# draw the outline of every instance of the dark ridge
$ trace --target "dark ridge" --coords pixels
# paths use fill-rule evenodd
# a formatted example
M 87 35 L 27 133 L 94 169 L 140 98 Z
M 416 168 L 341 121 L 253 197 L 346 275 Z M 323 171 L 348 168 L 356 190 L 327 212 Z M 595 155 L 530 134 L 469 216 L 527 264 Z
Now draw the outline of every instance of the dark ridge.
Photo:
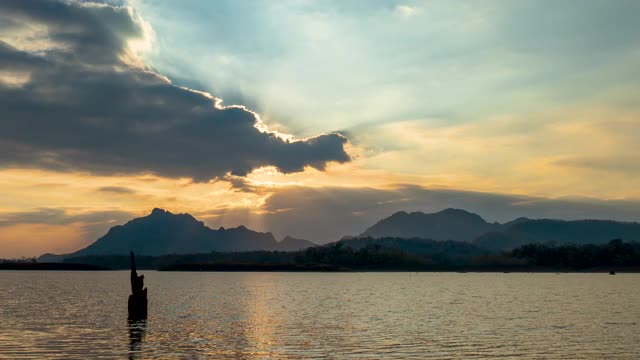
M 183 271 L 332 271 L 336 270 L 371 271 L 500 271 L 539 272 L 543 271 L 616 272 L 637 272 L 640 267 L 640 243 L 612 240 L 605 244 L 572 245 L 526 244 L 510 252 L 483 249 L 472 243 L 418 239 L 386 238 L 357 238 L 291 252 L 269 251 L 237 252 L 216 252 L 201 254 L 150 256 L 135 257 L 138 268 Z M 125 256 L 90 256 L 66 259 L 70 263 L 75 262 L 119 269 L 127 268 L 130 260 Z
M 213 230 L 189 214 L 175 214 L 162 209 L 154 208 L 149 215 L 131 220 L 125 224 L 112 227 L 106 234 L 90 245 L 85 248 L 70 254 L 62 255 L 45 254 L 37 260 L 44 262 L 59 262 L 67 258 L 97 255 L 126 255 L 133 251 L 140 256 L 158 256 L 168 254 L 181 254 L 204 253 L 215 251 L 227 252 L 236 251 L 273 250 L 292 251 L 315 245 L 304 240 L 277 242 L 271 233 L 266 233 L 253 231 L 242 225 L 236 228 L 222 228 Z
M 381 220 L 363 232 L 360 236 L 377 238 L 386 237 L 419 238 L 443 241 L 446 240 L 471 241 L 484 233 L 497 229 L 498 225 L 488 223 L 478 215 L 464 210 L 449 208 L 439 212 L 427 214 L 420 212 L 415 212 L 409 213 L 402 211 L 394 213 L 392 216 Z
M 69 271 L 87 271 L 110 270 L 110 268 L 95 265 L 75 263 L 51 263 L 29 262 L 18 262 L 14 263 L 8 262 L 0 263 L 0 270 L 46 270 Z
M 303 250 L 310 247 L 314 247 L 319 245 L 314 243 L 307 240 L 295 238 L 290 236 L 287 236 L 280 241 L 279 241 L 276 247 L 276 250 L 283 251 L 292 251 Z
M 509 251 L 519 246 L 530 243 L 563 244 L 603 244 L 615 238 L 620 238 L 626 241 L 640 241 L 640 223 L 605 220 L 574 220 L 532 219 L 521 217 L 503 224 L 486 222 L 483 218 L 476 214 L 460 209 L 448 208 L 439 212 L 427 214 L 420 212 L 409 213 L 401 211 L 379 221 L 362 233 L 359 237 L 381 238 L 385 237 L 404 238 L 420 238 L 441 241 L 450 240 L 474 243 L 480 247 L 493 251 Z
M 151 215 L 157 215 L 155 216 L 162 215 L 168 213 L 166 210 L 158 208 L 154 208 L 151 213 Z
M 455 258 L 451 249 L 457 246 L 464 257 L 470 251 L 508 251 L 525 244 L 535 243 L 552 244 L 603 244 L 614 238 L 619 238 L 625 241 L 640 241 L 640 223 L 605 220 L 577 220 L 571 221 L 544 219 L 537 220 L 521 217 L 503 224 L 486 222 L 481 216 L 462 209 L 449 208 L 433 213 L 399 211 L 381 220 L 356 237 L 343 237 L 342 241 L 355 241 L 350 244 L 356 246 L 357 240 L 365 238 L 379 239 L 388 238 L 380 242 L 406 252 L 428 247 L 436 248 L 436 245 L 416 242 L 415 239 L 430 239 L 433 243 L 450 241 L 475 245 L 475 250 L 456 245 L 447 250 L 450 257 Z M 72 254 L 62 255 L 45 254 L 37 259 L 42 263 L 61 262 L 71 258 L 85 258 L 91 256 L 127 255 L 131 249 L 141 257 L 150 256 L 198 254 L 216 252 L 276 251 L 297 251 L 318 245 L 308 241 L 288 236 L 277 242 L 271 233 L 253 231 L 244 226 L 214 230 L 188 214 L 175 214 L 155 207 L 148 216 L 131 220 L 125 224 L 112 227 L 105 235 L 89 246 Z

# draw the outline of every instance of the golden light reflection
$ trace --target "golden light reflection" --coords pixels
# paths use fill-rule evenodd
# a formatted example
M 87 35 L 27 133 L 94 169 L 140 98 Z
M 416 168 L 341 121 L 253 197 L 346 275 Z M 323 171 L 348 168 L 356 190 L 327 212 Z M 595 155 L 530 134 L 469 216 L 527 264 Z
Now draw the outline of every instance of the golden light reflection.
M 246 300 L 246 320 L 247 324 L 243 328 L 246 339 L 252 344 L 251 348 L 255 349 L 250 356 L 255 359 L 261 359 L 272 356 L 271 351 L 277 345 L 278 341 L 277 335 L 274 326 L 277 321 L 273 318 L 276 302 L 272 300 L 277 299 L 278 294 L 274 285 L 270 283 L 269 279 L 272 274 L 260 274 L 259 284 L 252 284 L 251 289 L 248 293 L 250 295 Z

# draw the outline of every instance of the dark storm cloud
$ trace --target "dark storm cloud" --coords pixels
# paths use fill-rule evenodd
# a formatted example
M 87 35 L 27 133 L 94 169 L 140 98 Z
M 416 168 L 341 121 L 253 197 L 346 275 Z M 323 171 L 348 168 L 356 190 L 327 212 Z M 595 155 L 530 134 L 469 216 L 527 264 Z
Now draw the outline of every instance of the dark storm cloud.
M 41 66 L 45 65 L 45 60 L 25 52 L 22 52 L 9 44 L 0 40 L 0 71 L 12 71 L 17 72 L 34 70 Z
M 259 131 L 255 126 L 259 119 L 255 114 L 242 107 L 223 107 L 213 98 L 203 93 L 177 86 L 144 66 L 131 62 L 128 41 L 144 37 L 142 21 L 129 8 L 73 2 L 39 1 L 12 1 L 0 3 L 0 19 L 13 19 L 11 35 L 0 39 L 0 166 L 30 166 L 58 170 L 81 170 L 104 174 L 123 173 L 152 173 L 173 177 L 190 177 L 201 182 L 230 172 L 243 175 L 260 166 L 274 166 L 283 172 L 300 172 L 307 166 L 323 169 L 329 161 L 346 162 L 350 159 L 344 148 L 346 137 L 333 133 L 296 141 L 288 141 L 272 133 Z M 1 80 L 8 75 L 22 75 L 26 80 L 17 84 Z M 45 48 L 33 50 L 26 46 L 35 37 L 36 43 L 46 43 Z M 45 27 L 46 35 L 29 33 L 32 29 Z
M 223 179 L 224 181 L 229 183 L 229 189 L 233 191 L 251 193 L 255 193 L 259 192 L 263 190 L 262 188 L 253 184 L 245 177 L 230 175 L 226 175 Z

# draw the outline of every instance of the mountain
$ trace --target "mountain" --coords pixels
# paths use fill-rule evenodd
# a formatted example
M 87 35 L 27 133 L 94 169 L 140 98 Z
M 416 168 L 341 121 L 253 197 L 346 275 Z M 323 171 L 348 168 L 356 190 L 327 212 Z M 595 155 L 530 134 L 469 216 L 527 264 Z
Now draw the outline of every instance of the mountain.
M 264 250 L 292 251 L 316 245 L 305 240 L 287 237 L 281 242 L 277 242 L 271 233 L 255 232 L 243 226 L 227 229 L 221 227 L 217 230 L 212 229 L 188 214 L 176 214 L 156 208 L 147 216 L 134 219 L 125 224 L 112 227 L 104 236 L 85 248 L 70 254 L 62 255 L 44 254 L 38 261 L 53 261 L 73 257 L 96 255 L 127 255 L 132 249 L 136 254 L 153 256 L 169 254 L 185 254 L 208 253 L 214 251 L 222 252 Z
M 436 213 L 426 214 L 422 212 L 415 212 L 409 213 L 402 211 L 396 213 L 387 218 L 379 221 L 359 236 L 378 238 L 385 237 L 418 238 L 437 240 L 471 241 L 484 233 L 498 229 L 498 225 L 489 223 L 476 214 L 463 210 L 449 208 Z
M 537 219 L 519 218 L 503 224 L 487 222 L 478 215 L 464 210 L 452 209 L 446 209 L 436 213 L 427 214 L 420 212 L 409 213 L 401 211 L 379 221 L 359 236 L 362 237 L 381 238 L 385 237 L 416 238 L 439 240 L 449 240 L 471 242 L 486 249 L 495 251 L 510 250 L 521 245 L 529 243 L 582 244 L 602 244 L 617 238 L 627 241 L 640 241 L 640 223 L 634 222 L 620 222 L 608 220 L 578 220 L 570 221 L 547 219 Z
M 570 221 L 547 219 L 519 219 L 502 225 L 501 232 L 485 234 L 474 241 L 477 245 L 496 250 L 509 250 L 521 245 L 532 243 L 554 243 L 558 245 L 571 243 L 580 244 L 604 244 L 613 239 L 623 239 L 627 241 L 640 241 L 640 223 L 634 222 L 622 222 L 607 220 L 576 220 Z
M 303 250 L 308 248 L 317 246 L 318 245 L 307 240 L 302 239 L 294 238 L 290 236 L 286 236 L 286 237 L 276 244 L 274 250 L 283 251 L 292 251 Z
M 502 224 L 488 222 L 478 215 L 464 210 L 446 209 L 439 212 L 428 214 L 420 212 L 409 213 L 401 211 L 379 221 L 357 237 L 344 237 L 341 241 L 355 248 L 376 244 L 406 252 L 429 255 L 443 251 L 449 254 L 477 254 L 481 250 L 501 251 L 510 250 L 527 243 L 584 244 L 602 244 L 618 238 L 627 242 L 640 241 L 640 223 L 603 220 L 579 220 L 571 221 L 521 218 Z M 189 214 L 176 214 L 160 209 L 154 209 L 149 215 L 134 219 L 123 225 L 112 227 L 104 236 L 85 248 L 70 254 L 60 255 L 46 254 L 37 259 L 41 262 L 55 262 L 74 257 L 101 255 L 128 255 L 130 250 L 140 255 L 156 256 L 170 254 L 198 254 L 215 252 L 235 252 L 260 250 L 275 251 L 295 251 L 317 246 L 312 242 L 287 236 L 279 242 L 269 233 L 257 232 L 244 227 L 211 229 Z M 438 244 L 449 240 L 460 243 Z

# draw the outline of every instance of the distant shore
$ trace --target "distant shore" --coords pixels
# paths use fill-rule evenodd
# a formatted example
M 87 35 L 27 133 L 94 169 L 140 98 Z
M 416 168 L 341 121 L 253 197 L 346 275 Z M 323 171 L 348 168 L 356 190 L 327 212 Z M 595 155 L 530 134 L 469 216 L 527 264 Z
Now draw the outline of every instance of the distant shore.
M 341 272 L 350 272 L 355 270 L 348 268 L 330 265 L 325 265 L 321 264 L 315 265 L 285 264 L 176 264 L 158 269 L 158 271 L 185 271 L 196 272 L 200 271 L 241 272 L 245 271 L 256 272 Z
M 147 267 L 142 270 L 151 270 L 171 272 L 444 272 L 467 273 L 604 273 L 609 274 L 612 270 L 616 273 L 640 273 L 640 267 L 636 266 L 608 267 L 603 266 L 580 269 L 556 267 L 547 267 L 531 265 L 439 265 L 412 267 L 378 267 L 374 266 L 353 268 L 324 264 L 257 264 L 235 263 L 202 264 L 194 263 L 181 263 L 160 267 Z M 0 263 L 0 271 L 4 270 L 55 271 L 90 271 L 129 270 L 120 267 L 112 268 L 95 265 L 79 263 L 45 263 L 18 262 L 14 263 Z
M 4 263 L 0 263 L 0 270 L 49 270 L 72 271 L 95 271 L 100 270 L 102 271 L 111 269 L 105 267 L 93 265 L 86 264 L 68 263 L 48 263 L 26 262 L 6 262 Z
M 503 273 L 604 273 L 609 274 L 612 270 L 616 273 L 640 273 L 640 267 L 622 267 L 618 268 L 598 267 L 583 269 L 556 268 L 533 266 L 475 266 L 471 265 L 459 266 L 434 266 L 428 267 L 406 268 L 371 267 L 367 268 L 350 268 L 327 265 L 310 265 L 306 266 L 295 264 L 279 264 L 275 265 L 255 264 L 175 264 L 156 270 L 161 271 L 206 272 L 323 272 L 445 272 L 468 273 L 494 273 L 498 272 Z

